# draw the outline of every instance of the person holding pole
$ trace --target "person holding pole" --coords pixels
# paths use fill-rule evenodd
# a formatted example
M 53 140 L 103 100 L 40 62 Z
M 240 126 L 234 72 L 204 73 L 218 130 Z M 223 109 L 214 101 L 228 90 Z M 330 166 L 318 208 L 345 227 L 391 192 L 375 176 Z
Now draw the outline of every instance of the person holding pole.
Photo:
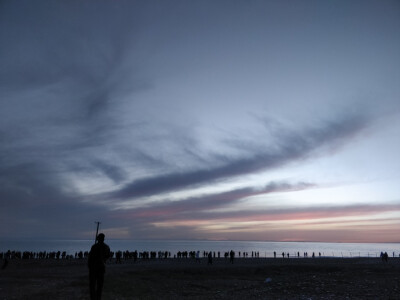
M 89 271 L 90 298 L 92 300 L 97 300 L 101 299 L 102 290 L 104 281 L 105 265 L 106 261 L 110 256 L 110 249 L 108 245 L 104 243 L 105 235 L 101 233 L 97 235 L 97 242 L 91 248 L 89 255 L 88 263 Z
M 97 221 L 95 222 L 97 225 L 95 239 L 95 243 L 97 243 L 97 239 L 98 235 L 99 225 L 102 223 Z

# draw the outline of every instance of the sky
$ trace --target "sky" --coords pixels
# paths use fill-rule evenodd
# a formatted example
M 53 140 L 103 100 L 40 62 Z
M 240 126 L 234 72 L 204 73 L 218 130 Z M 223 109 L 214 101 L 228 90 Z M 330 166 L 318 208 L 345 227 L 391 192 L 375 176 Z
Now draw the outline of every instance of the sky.
M 400 242 L 400 1 L 293 0 L 232 1 L 123 1 L 27 1 L 0 1 L 0 238 L 84 239 L 93 237 L 97 220 L 107 239 L 174 239 L 347 242 Z

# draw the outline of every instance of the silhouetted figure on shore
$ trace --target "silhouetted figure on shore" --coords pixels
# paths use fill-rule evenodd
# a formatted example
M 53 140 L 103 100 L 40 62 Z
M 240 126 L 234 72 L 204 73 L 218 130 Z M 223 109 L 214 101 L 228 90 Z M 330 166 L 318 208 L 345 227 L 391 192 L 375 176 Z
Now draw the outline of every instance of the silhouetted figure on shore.
M 90 300 L 96 300 L 101 299 L 102 290 L 104 281 L 105 265 L 106 261 L 110 256 L 110 249 L 108 245 L 104 243 L 105 234 L 101 233 L 97 237 L 97 242 L 91 248 L 89 255 L 88 264 L 89 270 L 90 292 Z
M 381 252 L 380 256 L 382 260 L 382 261 L 387 262 L 388 260 L 388 256 L 387 252 L 383 253 L 384 252 Z
M 211 264 L 212 266 L 212 254 L 211 250 L 208 254 L 208 264 Z
M 121 263 L 119 264 L 123 263 L 121 261 L 122 254 L 122 251 L 117 251 L 116 254 L 116 264 Z
M 232 249 L 230 252 L 230 260 L 231 264 L 233 264 L 235 255 L 235 253 Z

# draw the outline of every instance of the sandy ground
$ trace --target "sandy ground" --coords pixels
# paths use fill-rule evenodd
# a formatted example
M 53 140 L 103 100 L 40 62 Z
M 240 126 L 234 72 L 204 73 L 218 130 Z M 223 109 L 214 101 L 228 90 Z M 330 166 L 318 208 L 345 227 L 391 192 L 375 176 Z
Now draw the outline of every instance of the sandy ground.
M 118 264 L 111 262 L 107 265 L 103 299 L 400 299 L 400 258 L 391 258 L 386 264 L 377 258 L 325 258 L 275 259 L 271 258 L 245 259 L 235 259 L 234 264 L 224 259 L 214 259 L 213 265 L 208 265 L 205 258 L 199 264 L 191 259 L 175 259 L 139 261 L 135 263 L 128 261 Z M 6 268 L 0 271 L 0 299 L 88 299 L 88 272 L 85 260 L 11 260 Z

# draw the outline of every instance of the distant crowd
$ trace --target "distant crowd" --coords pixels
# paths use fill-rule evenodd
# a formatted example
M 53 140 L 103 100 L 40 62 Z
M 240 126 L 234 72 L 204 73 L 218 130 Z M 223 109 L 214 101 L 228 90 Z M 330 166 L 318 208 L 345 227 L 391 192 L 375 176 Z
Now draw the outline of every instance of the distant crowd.
M 141 252 L 135 251 L 121 251 L 111 252 L 110 259 L 115 259 L 116 263 L 120 263 L 124 260 L 134 260 L 135 262 L 139 259 L 145 260 L 146 259 L 166 259 L 170 258 L 185 259 L 190 258 L 195 259 L 199 259 L 202 254 L 202 258 L 220 258 L 231 259 L 236 257 L 243 258 L 259 258 L 260 256 L 259 252 L 255 251 L 250 252 L 237 252 L 237 254 L 232 250 L 227 252 L 203 251 L 204 252 L 196 251 L 179 251 L 173 255 L 168 251 L 145 251 Z M 0 252 L 0 259 L 10 260 L 11 259 L 64 259 L 88 259 L 89 251 L 81 251 L 77 252 L 73 255 L 69 254 L 65 251 L 55 251 L 49 252 L 43 251 L 39 252 L 23 251 L 13 251 L 9 250 L 6 252 Z M 309 257 L 308 251 L 301 254 L 298 252 L 291 255 L 288 253 L 283 252 L 277 256 L 277 252 L 273 252 L 273 257 L 276 258 L 280 256 L 284 258 L 298 257 L 297 258 L 303 257 L 305 258 Z M 389 256 L 387 252 L 381 252 L 380 257 L 383 261 L 387 261 Z M 314 252 L 310 255 L 312 258 L 321 257 L 321 252 L 316 253 Z M 395 252 L 393 252 L 393 257 L 395 257 Z
M 198 258 L 200 253 L 198 250 L 197 256 L 195 251 L 179 251 L 172 256 L 170 251 L 147 251 L 139 252 L 136 250 L 132 252 L 127 250 L 122 251 L 111 252 L 110 260 L 111 259 L 115 258 L 117 262 L 124 260 L 132 259 L 136 261 L 138 259 L 159 259 L 176 258 L 180 259 L 185 258 Z M 50 252 L 44 251 L 39 252 L 25 251 L 13 251 L 9 250 L 6 252 L 0 252 L 0 259 L 87 259 L 89 255 L 88 251 L 84 251 L 75 252 L 75 255 L 67 254 L 67 251 L 54 251 Z M 203 257 L 209 257 L 210 255 L 215 258 L 227 257 L 235 256 L 235 252 L 232 250 L 229 252 L 224 252 L 224 253 L 212 251 L 209 252 L 205 251 L 202 252 Z M 250 253 L 246 252 L 242 252 L 238 251 L 238 257 L 246 258 L 250 257 Z M 253 251 L 252 250 L 251 255 L 252 258 L 259 258 L 259 252 Z
M 77 252 L 75 253 L 75 257 L 74 255 L 67 255 L 66 251 L 61 252 L 61 251 L 46 252 L 46 251 L 37 252 L 25 251 L 13 251 L 9 250 L 6 252 L 0 252 L 0 259 L 75 259 L 73 258 L 78 259 L 88 258 L 89 253 L 88 251 L 82 252 L 83 251 Z

